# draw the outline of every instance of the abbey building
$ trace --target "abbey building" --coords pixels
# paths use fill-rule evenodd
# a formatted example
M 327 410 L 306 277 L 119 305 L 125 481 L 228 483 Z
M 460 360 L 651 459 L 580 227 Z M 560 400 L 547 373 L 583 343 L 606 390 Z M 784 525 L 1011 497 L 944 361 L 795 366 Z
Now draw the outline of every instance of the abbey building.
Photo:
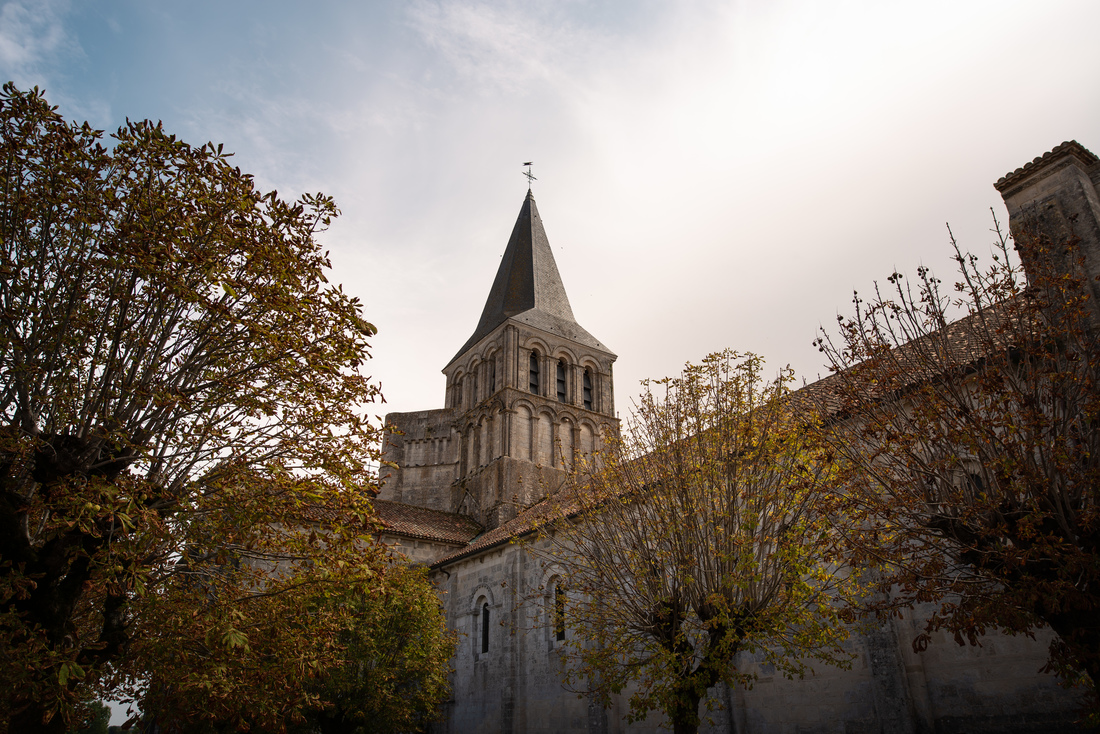
M 531 530 L 537 504 L 562 483 L 572 463 L 619 429 L 613 410 L 613 352 L 576 321 L 532 194 L 527 192 L 476 329 L 446 366 L 445 408 L 386 416 L 395 433 L 388 438 L 384 456 L 392 465 L 375 505 L 386 535 L 411 561 L 429 565 L 445 602 L 448 624 L 460 633 L 454 664 L 453 697 L 445 706 L 440 732 L 664 732 L 660 713 L 629 725 L 626 700 L 606 710 L 560 685 L 563 631 L 548 616 L 560 594 L 561 571 L 509 540 Z M 910 645 L 923 626 L 910 615 L 853 640 L 856 661 L 850 670 L 826 668 L 800 681 L 788 681 L 744 653 L 736 665 L 759 676 L 753 690 L 712 689 L 710 721 L 702 730 L 749 734 L 769 732 L 926 732 L 1073 731 L 1075 697 L 1043 672 L 1049 640 L 988 634 L 980 647 L 959 647 L 945 637 L 918 655 Z M 1012 218 L 1044 216 L 1056 227 L 1073 227 L 1084 236 L 1087 266 L 1100 274 L 1100 160 L 1076 143 L 1066 143 L 997 182 Z

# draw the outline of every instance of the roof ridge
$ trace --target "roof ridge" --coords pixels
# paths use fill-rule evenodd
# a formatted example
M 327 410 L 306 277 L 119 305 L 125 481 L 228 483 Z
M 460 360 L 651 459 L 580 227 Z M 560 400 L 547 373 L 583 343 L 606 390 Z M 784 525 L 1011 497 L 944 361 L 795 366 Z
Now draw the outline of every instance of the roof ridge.
M 375 499 L 373 504 L 377 518 L 381 521 L 386 531 L 407 537 L 434 540 L 463 546 L 467 546 L 483 532 L 483 526 L 468 515 L 429 508 L 418 505 Z
M 547 497 L 531 506 L 525 508 L 509 521 L 478 536 L 463 548 L 456 549 L 453 553 L 438 559 L 430 565 L 434 568 L 509 542 L 513 539 L 537 530 L 542 526 L 537 522 L 528 522 L 533 518 L 537 520 L 540 511 L 550 506 L 551 497 Z
M 516 538 L 538 531 L 543 524 L 547 513 L 560 506 L 555 504 L 558 495 L 553 494 L 523 509 L 510 520 L 473 538 L 469 544 L 433 562 L 430 567 L 437 568 L 507 543 Z M 843 398 L 836 393 L 836 381 L 843 379 L 842 374 L 859 365 L 853 365 L 791 391 L 786 397 L 795 403 L 822 410 L 822 418 L 836 418 L 843 410 Z M 917 347 L 921 340 L 934 335 L 938 339 L 950 341 L 953 347 L 947 357 L 954 362 L 961 363 L 970 362 L 982 355 L 973 351 L 973 345 L 961 338 L 979 314 L 972 313 L 958 319 L 935 331 L 896 347 L 903 352 Z M 986 318 L 1004 319 L 1004 310 L 1016 302 L 1015 296 L 987 307 Z

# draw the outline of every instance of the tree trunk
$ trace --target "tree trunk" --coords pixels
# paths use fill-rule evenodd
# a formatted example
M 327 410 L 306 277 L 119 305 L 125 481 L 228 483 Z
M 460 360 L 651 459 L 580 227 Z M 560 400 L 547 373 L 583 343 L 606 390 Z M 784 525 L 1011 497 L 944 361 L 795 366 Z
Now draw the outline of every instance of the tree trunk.
M 321 734 L 350 734 L 358 727 L 357 723 L 351 722 L 346 719 L 341 711 L 338 709 L 332 712 L 326 712 L 319 715 L 317 720 Z
M 675 700 L 666 712 L 672 724 L 674 734 L 697 734 L 699 723 L 698 710 L 701 698 L 692 685 L 682 687 L 678 692 Z

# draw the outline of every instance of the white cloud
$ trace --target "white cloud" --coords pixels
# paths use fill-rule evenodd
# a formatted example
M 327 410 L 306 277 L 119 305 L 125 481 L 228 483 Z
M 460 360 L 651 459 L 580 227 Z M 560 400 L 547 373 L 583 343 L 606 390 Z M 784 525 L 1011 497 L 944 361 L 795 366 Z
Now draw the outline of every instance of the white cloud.
M 21 87 L 41 84 L 41 76 L 44 71 L 54 67 L 58 61 L 79 53 L 80 47 L 65 29 L 64 18 L 70 9 L 67 0 L 9 0 L 0 10 L 0 67 L 8 78 Z
M 584 30 L 567 24 L 553 27 L 544 24 L 536 9 L 486 3 L 438 3 L 420 2 L 410 6 L 408 14 L 410 25 L 420 33 L 428 45 L 440 53 L 463 80 L 484 92 L 519 94 L 529 91 L 531 84 L 551 81 L 560 74 L 561 62 L 574 49 L 584 44 L 587 35 Z

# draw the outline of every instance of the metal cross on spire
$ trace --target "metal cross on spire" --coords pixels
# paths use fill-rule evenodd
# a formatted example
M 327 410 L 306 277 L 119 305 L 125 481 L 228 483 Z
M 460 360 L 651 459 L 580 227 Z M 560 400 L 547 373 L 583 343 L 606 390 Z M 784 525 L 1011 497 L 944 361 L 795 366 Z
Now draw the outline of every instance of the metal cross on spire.
M 531 168 L 534 162 L 526 162 L 522 164 L 522 165 L 527 167 L 527 171 L 523 172 L 523 175 L 528 179 L 529 183 L 529 191 L 534 180 L 538 179 L 532 175 Z

